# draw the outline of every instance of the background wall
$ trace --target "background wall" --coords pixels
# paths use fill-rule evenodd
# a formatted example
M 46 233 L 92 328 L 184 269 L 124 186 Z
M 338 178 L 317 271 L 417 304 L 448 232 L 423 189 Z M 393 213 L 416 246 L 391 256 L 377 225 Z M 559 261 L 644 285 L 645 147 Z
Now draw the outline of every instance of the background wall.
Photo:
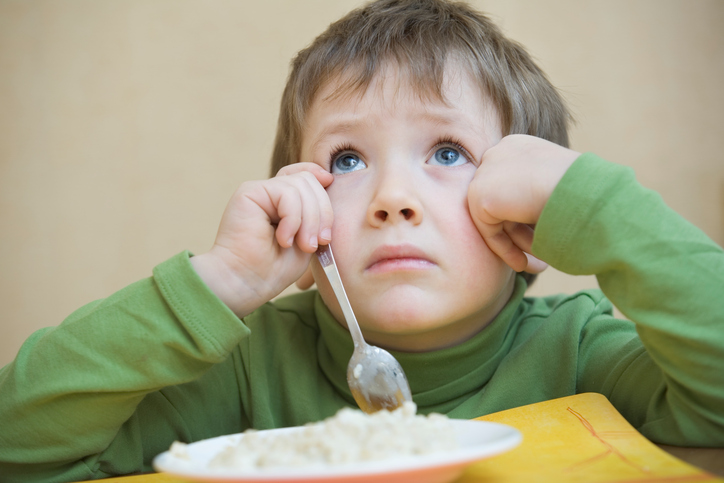
M 275 128 L 278 103 L 291 57 L 332 21 L 361 3 L 355 0 L 209 0 L 64 0 L 0 0 L 0 366 L 12 360 L 22 341 L 38 328 L 60 323 L 71 311 L 149 274 L 153 266 L 185 248 L 200 254 L 211 245 L 222 210 L 235 188 L 244 180 L 265 177 Z M 477 0 L 472 3 L 493 16 L 510 36 L 525 44 L 569 101 L 578 121 L 572 136 L 574 149 L 593 151 L 610 160 L 634 167 L 641 183 L 660 192 L 666 201 L 720 244 L 724 242 L 724 2 L 717 0 L 512 1 Z M 596 286 L 593 277 L 569 277 L 549 269 L 532 288 L 536 295 Z

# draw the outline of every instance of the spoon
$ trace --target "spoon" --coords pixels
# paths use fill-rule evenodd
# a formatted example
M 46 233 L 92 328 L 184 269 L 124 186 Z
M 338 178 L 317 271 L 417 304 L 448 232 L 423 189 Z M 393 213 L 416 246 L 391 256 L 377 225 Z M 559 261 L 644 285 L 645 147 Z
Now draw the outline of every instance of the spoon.
M 401 406 L 406 401 L 412 401 L 411 392 L 408 381 L 400 364 L 390 353 L 378 347 L 367 344 L 364 339 L 344 289 L 332 252 L 331 245 L 318 247 L 317 256 L 328 279 L 342 310 L 354 343 L 354 351 L 347 367 L 347 379 L 348 385 L 355 400 L 362 411 L 369 414 L 383 409 L 392 410 Z

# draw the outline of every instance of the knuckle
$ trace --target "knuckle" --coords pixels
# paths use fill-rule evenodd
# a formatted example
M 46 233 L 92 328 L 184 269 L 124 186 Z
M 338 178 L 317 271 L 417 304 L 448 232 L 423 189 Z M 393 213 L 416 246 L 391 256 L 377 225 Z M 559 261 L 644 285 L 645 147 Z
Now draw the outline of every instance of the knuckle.
M 300 177 L 309 183 L 314 185 L 319 184 L 316 178 L 312 172 L 304 170 L 299 173 L 298 173 Z
M 258 181 L 245 181 L 239 185 L 235 192 L 235 196 L 243 195 L 244 193 L 248 193 L 256 191 L 264 186 L 264 182 Z
M 290 164 L 292 165 L 287 165 L 283 167 L 277 172 L 276 176 L 286 176 L 291 174 L 298 170 L 298 165 L 294 164 Z

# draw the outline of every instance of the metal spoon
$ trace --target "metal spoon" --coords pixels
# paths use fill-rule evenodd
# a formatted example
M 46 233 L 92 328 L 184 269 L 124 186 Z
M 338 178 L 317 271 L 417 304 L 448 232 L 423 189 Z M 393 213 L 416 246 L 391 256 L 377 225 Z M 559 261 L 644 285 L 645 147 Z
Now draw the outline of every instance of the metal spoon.
M 382 409 L 392 410 L 401 406 L 406 401 L 412 401 L 411 392 L 408 381 L 400 364 L 390 353 L 378 347 L 367 344 L 364 339 L 344 289 L 332 252 L 330 245 L 320 246 L 317 252 L 317 256 L 334 292 L 342 310 L 354 343 L 354 351 L 347 368 L 347 382 L 354 398 L 361 410 L 367 413 L 372 413 Z

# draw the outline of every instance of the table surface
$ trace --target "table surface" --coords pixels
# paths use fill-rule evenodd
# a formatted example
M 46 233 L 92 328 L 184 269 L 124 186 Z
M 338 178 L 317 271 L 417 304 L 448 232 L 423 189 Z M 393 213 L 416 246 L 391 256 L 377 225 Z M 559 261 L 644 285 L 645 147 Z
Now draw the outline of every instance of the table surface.
M 661 449 L 674 456 L 692 465 L 719 476 L 724 477 L 724 448 L 692 448 L 664 445 L 656 445 Z
M 724 448 L 691 448 L 663 445 L 656 445 L 661 449 L 674 456 L 690 464 L 720 477 L 724 477 Z M 117 483 L 187 483 L 187 481 L 167 474 L 158 473 L 150 474 L 111 478 L 102 481 Z
M 688 448 L 653 444 L 634 429 L 602 395 L 589 393 L 538 403 L 485 416 L 477 419 L 510 425 L 520 430 L 524 437 L 521 445 L 510 451 L 472 464 L 456 483 L 517 483 L 532 480 L 555 483 L 632 481 L 724 482 L 724 448 Z M 188 483 L 185 479 L 162 473 L 112 478 L 106 481 L 117 483 Z

